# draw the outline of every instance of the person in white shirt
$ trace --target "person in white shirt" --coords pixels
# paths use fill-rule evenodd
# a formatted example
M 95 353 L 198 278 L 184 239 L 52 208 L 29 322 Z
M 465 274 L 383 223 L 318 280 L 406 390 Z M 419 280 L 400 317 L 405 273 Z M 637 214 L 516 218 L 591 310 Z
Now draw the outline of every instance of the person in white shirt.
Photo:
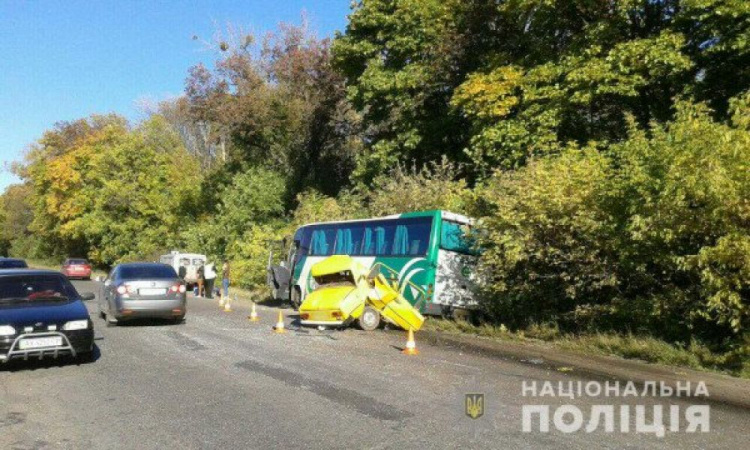
M 217 274 L 215 270 L 215 265 L 212 263 L 207 263 L 205 266 L 205 274 L 204 272 L 205 280 L 205 295 L 208 299 L 213 298 L 214 289 L 214 285 Z

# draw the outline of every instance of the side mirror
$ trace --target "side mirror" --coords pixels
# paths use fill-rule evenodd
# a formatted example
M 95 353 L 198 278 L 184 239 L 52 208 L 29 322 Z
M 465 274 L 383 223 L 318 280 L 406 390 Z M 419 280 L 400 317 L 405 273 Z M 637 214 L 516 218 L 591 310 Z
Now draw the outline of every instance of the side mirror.
M 95 294 L 91 292 L 86 292 L 81 294 L 81 298 L 83 301 L 87 301 L 94 300 L 95 298 Z

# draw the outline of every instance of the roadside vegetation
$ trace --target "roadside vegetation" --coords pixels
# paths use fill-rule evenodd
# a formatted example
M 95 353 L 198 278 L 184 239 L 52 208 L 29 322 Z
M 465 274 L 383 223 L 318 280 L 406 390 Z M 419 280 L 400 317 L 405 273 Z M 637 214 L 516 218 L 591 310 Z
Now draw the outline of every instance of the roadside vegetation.
M 522 329 L 511 330 L 502 324 L 488 323 L 475 324 L 463 319 L 449 320 L 437 318 L 426 321 L 424 329 L 458 335 L 469 335 L 497 341 L 521 342 L 547 346 L 586 355 L 594 354 L 606 356 L 613 356 L 691 369 L 715 371 L 750 379 L 750 365 L 747 350 L 722 353 L 717 352 L 693 339 L 687 344 L 673 343 L 651 336 L 609 332 L 571 333 L 563 333 L 556 324 L 539 325 L 534 324 Z
M 307 222 L 441 208 L 476 216 L 484 329 L 527 334 L 540 323 L 555 324 L 549 338 L 558 344 L 650 360 L 747 374 L 750 346 L 750 3 L 737 0 L 685 0 L 617 2 L 560 1 L 366 0 L 354 4 L 347 28 L 333 39 L 318 39 L 306 25 L 285 25 L 262 39 L 231 28 L 211 44 L 217 54 L 214 67 L 196 66 L 188 72 L 183 97 L 151 106 L 148 118 L 135 125 L 116 115 L 94 116 L 56 125 L 31 146 L 15 170 L 24 182 L 9 187 L 2 196 L 0 245 L 4 253 L 30 258 L 86 257 L 102 268 L 126 260 L 149 259 L 177 247 L 232 261 L 236 284 L 253 290 L 263 286 L 269 244 Z

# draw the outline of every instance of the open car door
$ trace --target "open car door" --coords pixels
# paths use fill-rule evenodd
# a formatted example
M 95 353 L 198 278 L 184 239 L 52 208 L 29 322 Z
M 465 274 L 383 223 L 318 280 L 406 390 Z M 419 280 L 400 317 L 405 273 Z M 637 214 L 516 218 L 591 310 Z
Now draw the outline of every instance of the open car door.
M 280 255 L 284 255 L 284 250 L 286 246 L 286 239 L 273 243 L 269 252 L 269 256 L 267 268 L 267 283 L 272 293 L 273 299 L 285 301 L 289 299 L 289 286 L 291 278 L 291 269 L 287 266 L 287 262 L 282 259 L 278 264 L 274 264 L 274 250 L 278 248 Z

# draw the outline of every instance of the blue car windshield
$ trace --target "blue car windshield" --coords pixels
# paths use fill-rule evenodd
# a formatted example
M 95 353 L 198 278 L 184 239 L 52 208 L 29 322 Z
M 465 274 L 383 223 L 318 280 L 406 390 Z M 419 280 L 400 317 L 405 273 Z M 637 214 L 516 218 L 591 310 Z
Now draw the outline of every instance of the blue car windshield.
M 18 302 L 18 301 L 31 302 L 67 301 L 71 299 L 77 299 L 78 295 L 74 287 L 60 275 L 52 274 L 37 274 L 33 275 L 24 275 L 0 276 L 0 305 Z
M 28 267 L 25 261 L 21 260 L 18 260 L 8 259 L 6 260 L 0 260 L 0 269 L 25 268 Z

